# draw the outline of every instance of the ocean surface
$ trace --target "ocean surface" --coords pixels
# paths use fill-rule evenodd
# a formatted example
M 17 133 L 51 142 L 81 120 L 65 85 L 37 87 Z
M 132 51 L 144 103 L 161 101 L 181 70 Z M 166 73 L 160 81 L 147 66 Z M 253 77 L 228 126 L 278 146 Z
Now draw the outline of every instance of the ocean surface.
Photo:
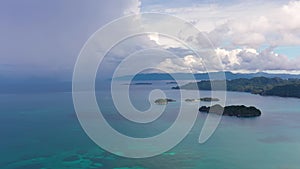
M 153 169 L 169 168 L 188 169 L 300 169 L 300 99 L 291 98 L 269 97 L 236 92 L 227 92 L 226 105 L 237 105 L 242 104 L 259 108 L 262 112 L 262 116 L 255 118 L 222 117 L 220 125 L 210 139 L 202 145 L 198 143 L 199 135 L 207 114 L 199 112 L 195 125 L 184 140 L 174 148 L 158 156 L 142 159 L 133 159 L 117 156 L 105 151 L 95 144 L 84 132 L 77 118 L 72 101 L 72 92 L 60 92 L 56 93 L 42 93 L 0 94 L 0 157 L 0 169 L 7 169 L 86 169 L 94 169 L 98 168 L 111 169 L 142 169 L 146 168 Z M 131 101 L 138 110 L 146 110 L 153 103 L 148 101 L 149 93 L 152 89 L 160 89 L 164 91 L 167 97 L 178 100 L 167 105 L 164 114 L 156 122 L 141 126 L 129 122 L 120 116 L 114 107 L 108 94 L 109 90 L 98 90 L 96 94 L 101 110 L 111 125 L 120 132 L 135 137 L 146 137 L 153 136 L 169 128 L 176 118 L 181 101 L 179 91 L 169 89 L 175 84 L 167 84 L 163 81 L 155 81 L 150 85 L 130 85 L 130 91 Z M 200 91 L 200 97 L 210 96 L 210 91 Z M 196 110 L 187 109 L 185 113 Z M 199 103 L 204 106 L 211 103 Z M 194 91 L 183 91 L 189 93 Z

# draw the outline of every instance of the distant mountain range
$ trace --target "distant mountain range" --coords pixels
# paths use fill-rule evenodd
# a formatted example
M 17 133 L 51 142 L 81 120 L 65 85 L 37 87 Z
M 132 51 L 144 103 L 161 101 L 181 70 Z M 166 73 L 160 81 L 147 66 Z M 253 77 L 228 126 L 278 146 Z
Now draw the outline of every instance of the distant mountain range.
M 26 78 L 2 77 L 0 77 L 0 93 L 19 93 L 54 92 L 68 92 L 72 91 L 72 82 L 69 80 L 56 79 L 55 77 L 47 78 L 48 77 L 38 78 L 34 77 Z M 117 80 L 125 80 L 127 81 L 133 79 L 133 81 L 152 81 L 161 80 L 174 81 L 173 77 L 178 80 L 193 80 L 193 75 L 196 80 L 208 80 L 209 78 L 208 73 L 200 73 L 196 74 L 180 73 L 169 74 L 165 73 L 145 73 L 143 74 L 138 74 L 134 76 L 125 76 L 114 78 Z M 270 78 L 277 77 L 284 79 L 295 78 L 300 80 L 300 75 L 286 74 L 272 74 L 260 72 L 261 73 L 240 73 L 224 72 L 227 79 L 228 80 L 243 78 L 249 79 L 255 77 L 261 77 L 261 76 Z M 218 77 L 222 77 L 222 72 L 213 72 L 209 74 L 215 78 L 211 80 L 218 80 Z M 100 82 L 99 84 L 104 82 L 108 84 L 110 80 L 109 79 L 103 80 L 96 80 Z
M 253 73 L 242 73 L 222 72 L 213 72 L 209 73 L 199 73 L 195 74 L 183 73 L 175 73 L 171 74 L 165 73 L 154 73 L 138 74 L 134 76 L 131 75 L 114 78 L 117 80 L 128 80 L 132 79 L 135 81 L 139 81 L 168 80 L 174 80 L 175 77 L 178 80 L 193 80 L 192 76 L 190 75 L 194 75 L 195 80 L 206 80 L 210 79 L 209 76 L 214 77 L 214 80 L 218 80 L 218 76 L 221 80 L 222 78 L 222 73 L 224 73 L 227 80 L 237 79 L 241 78 L 245 78 L 249 79 L 255 77 L 264 77 L 271 78 L 278 77 L 284 79 L 295 78 L 300 79 L 300 75 L 288 74 L 272 74 L 263 72 Z

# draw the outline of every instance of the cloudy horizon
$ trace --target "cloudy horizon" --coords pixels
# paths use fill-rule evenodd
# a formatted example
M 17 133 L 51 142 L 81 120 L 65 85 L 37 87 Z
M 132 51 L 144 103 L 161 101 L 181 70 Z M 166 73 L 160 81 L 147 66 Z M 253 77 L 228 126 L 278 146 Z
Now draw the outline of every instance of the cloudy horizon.
M 30 0 L 25 2 L 9 1 L 2 1 L 0 8 L 1 23 L 0 32 L 2 39 L 0 46 L 1 58 L 0 68 L 1 72 L 0 76 L 29 77 L 27 76 L 71 78 L 74 66 L 80 50 L 91 35 L 105 25 L 120 17 L 132 14 L 140 14 L 146 12 L 156 12 L 175 16 L 185 20 L 193 25 L 213 43 L 215 55 L 221 60 L 221 66 L 212 68 L 216 71 L 220 70 L 245 73 L 252 72 L 300 73 L 300 1 L 244 1 L 234 0 L 225 2 L 216 0 L 205 0 L 201 1 L 189 0 L 184 3 L 178 0 L 172 1 L 131 0 L 127 1 L 91 1 L 87 2 L 75 1 L 70 2 L 60 1 L 41 2 L 36 0 Z M 203 58 L 199 58 L 191 52 L 185 46 L 174 40 L 159 34 L 154 33 L 129 39 L 125 42 L 117 45 L 110 53 L 103 69 L 109 72 L 122 61 L 128 52 L 136 52 L 141 49 L 152 48 L 157 48 L 175 53 L 180 58 L 163 58 L 151 61 L 152 57 L 148 57 L 149 66 L 171 73 L 180 72 L 189 72 L 196 73 L 205 71 L 203 64 Z M 154 24 L 160 25 L 165 21 L 157 19 Z M 201 38 L 195 37 L 196 42 L 201 44 Z

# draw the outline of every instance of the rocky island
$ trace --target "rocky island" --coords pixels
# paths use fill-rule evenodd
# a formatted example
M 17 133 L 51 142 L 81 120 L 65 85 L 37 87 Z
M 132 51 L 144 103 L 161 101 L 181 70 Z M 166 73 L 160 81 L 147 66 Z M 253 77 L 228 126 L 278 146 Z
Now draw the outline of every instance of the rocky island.
M 185 99 L 186 102 L 194 102 L 199 101 L 208 102 L 219 101 L 219 99 L 218 98 L 204 97 L 205 98 L 195 99 Z
M 222 107 L 221 105 L 217 104 L 210 107 L 204 106 L 200 107 L 199 110 L 200 112 L 209 113 L 213 113 L 221 115 L 229 116 L 244 117 L 257 117 L 261 115 L 261 111 L 258 109 L 252 106 L 248 107 L 244 105 L 235 105 Z
M 161 98 L 156 100 L 155 99 L 154 103 L 160 105 L 165 105 L 169 103 L 170 102 L 176 102 L 176 100 L 168 98 L 163 99 Z

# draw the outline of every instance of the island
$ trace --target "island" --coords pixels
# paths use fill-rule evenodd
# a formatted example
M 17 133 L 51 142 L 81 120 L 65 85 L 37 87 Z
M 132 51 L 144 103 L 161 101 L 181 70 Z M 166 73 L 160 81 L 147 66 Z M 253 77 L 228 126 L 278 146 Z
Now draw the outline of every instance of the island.
M 200 100 L 201 99 L 185 99 L 186 102 L 196 102 Z
M 255 107 L 252 106 L 248 107 L 244 105 L 234 105 L 222 107 L 221 105 L 217 104 L 210 107 L 204 106 L 203 106 L 199 108 L 199 111 L 205 113 L 213 113 L 226 116 L 246 117 L 256 117 L 261 116 L 261 111 Z
M 166 84 L 177 84 L 177 82 L 173 81 L 171 82 L 166 82 Z
M 140 82 L 136 83 L 132 83 L 129 85 L 152 85 L 152 83 L 146 82 Z
M 155 99 L 154 103 L 160 105 L 165 105 L 169 103 L 170 102 L 176 102 L 176 100 L 168 98 L 163 99 L 161 98 L 156 100 Z
M 208 80 L 204 80 L 197 82 L 193 82 L 180 86 L 171 87 L 174 89 L 197 90 L 222 90 L 242 92 L 248 92 L 254 94 L 258 94 L 264 96 L 272 96 L 289 97 L 293 97 L 300 98 L 300 79 L 285 79 L 277 78 L 257 77 L 248 79 L 246 78 L 242 78 L 230 80 L 216 80 L 212 81 Z M 215 88 L 212 89 L 211 84 L 214 84 Z M 226 82 L 226 88 L 223 86 Z
M 217 101 L 221 100 L 217 98 L 205 97 L 204 98 L 196 99 L 185 99 L 186 102 L 194 102 L 198 101 L 209 102 Z
M 200 101 L 209 102 L 215 101 L 219 101 L 221 100 L 217 98 L 205 97 L 204 98 L 200 98 Z

